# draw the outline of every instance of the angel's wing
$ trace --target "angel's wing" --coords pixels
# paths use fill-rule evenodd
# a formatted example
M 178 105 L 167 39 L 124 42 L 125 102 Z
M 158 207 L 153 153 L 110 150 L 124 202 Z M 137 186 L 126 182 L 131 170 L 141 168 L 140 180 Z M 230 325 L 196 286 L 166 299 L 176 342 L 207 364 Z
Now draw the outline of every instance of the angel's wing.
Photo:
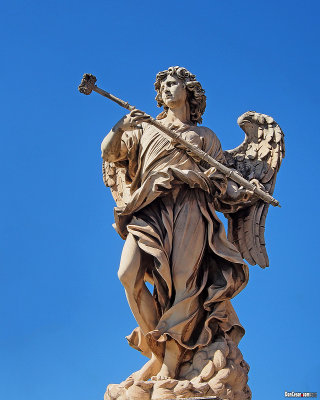
M 252 111 L 249 111 L 239 117 L 237 122 L 244 131 L 246 136 L 242 144 L 233 150 L 224 151 L 228 166 L 237 170 L 242 176 L 248 180 L 256 179 L 261 183 L 269 194 L 273 194 L 277 173 L 285 154 L 284 139 L 284 135 L 280 127 L 272 117 Z M 224 214 L 228 219 L 228 239 L 235 244 L 243 257 L 252 265 L 258 264 L 263 268 L 269 266 L 269 262 L 264 240 L 265 222 L 269 205 L 260 200 L 249 206 L 245 206 L 235 213 Z
M 114 163 L 110 163 L 103 160 L 102 166 L 103 178 L 104 184 L 108 187 L 110 187 L 112 195 L 118 207 L 126 206 L 129 201 L 130 197 L 130 186 L 126 182 L 126 172 L 125 168 L 116 167 Z

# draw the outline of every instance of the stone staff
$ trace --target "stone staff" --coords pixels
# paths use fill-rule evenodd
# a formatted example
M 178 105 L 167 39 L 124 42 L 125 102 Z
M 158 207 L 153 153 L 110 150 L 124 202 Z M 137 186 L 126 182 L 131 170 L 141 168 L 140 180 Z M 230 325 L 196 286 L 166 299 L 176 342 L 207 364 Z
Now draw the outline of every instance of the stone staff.
M 171 138 L 177 143 L 181 144 L 188 153 L 195 156 L 199 159 L 204 161 L 215 168 L 229 178 L 243 187 L 253 192 L 254 194 L 265 202 L 275 206 L 280 206 L 279 202 L 272 196 L 255 185 L 251 183 L 238 174 L 236 171 L 229 168 L 222 164 L 200 149 L 194 146 L 171 130 L 160 123 L 149 115 L 145 114 L 148 118 L 147 122 L 156 127 L 162 132 Z M 122 107 L 131 111 L 135 109 L 135 107 L 100 88 L 96 84 L 96 77 L 91 74 L 84 74 L 78 89 L 82 94 L 89 95 L 93 91 L 94 91 L 115 102 Z

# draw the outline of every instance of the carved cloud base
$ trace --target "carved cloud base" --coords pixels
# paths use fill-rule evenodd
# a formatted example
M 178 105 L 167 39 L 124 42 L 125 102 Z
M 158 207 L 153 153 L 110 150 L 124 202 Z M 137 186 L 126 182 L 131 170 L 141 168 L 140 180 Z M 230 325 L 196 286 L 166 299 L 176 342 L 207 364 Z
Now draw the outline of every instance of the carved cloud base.
M 233 341 L 222 338 L 216 341 L 206 348 L 201 348 L 195 352 L 192 360 L 187 361 L 182 364 L 180 370 L 179 378 L 175 379 L 138 381 L 128 379 L 120 384 L 110 384 L 107 388 L 104 399 L 107 400 L 156 400 L 175 399 L 208 398 L 220 400 L 251 400 L 251 392 L 247 384 L 249 367 L 247 363 L 244 361 L 241 353 Z

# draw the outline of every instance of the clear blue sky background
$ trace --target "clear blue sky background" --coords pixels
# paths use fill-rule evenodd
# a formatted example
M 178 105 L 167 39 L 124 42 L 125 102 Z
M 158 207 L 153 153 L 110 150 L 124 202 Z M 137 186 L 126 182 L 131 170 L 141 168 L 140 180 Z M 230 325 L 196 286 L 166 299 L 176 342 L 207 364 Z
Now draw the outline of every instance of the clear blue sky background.
M 248 286 L 234 301 L 234 306 L 247 332 L 239 347 L 251 367 L 249 383 L 255 400 L 283 399 L 285 391 L 320 391 L 319 328 L 319 222 L 318 218 L 319 180 L 319 21 L 319 1 L 242 1 L 190 0 L 166 2 L 150 1 L 35 1 L 8 0 L 1 3 L 1 172 L 0 308 L 1 312 L 0 400 L 101 400 L 107 384 L 120 382 L 144 363 L 143 357 L 128 346 L 124 337 L 136 326 L 116 274 L 123 242 L 112 228 L 114 202 L 109 192 L 103 185 L 101 174 L 100 143 L 106 133 L 125 112 L 120 107 L 96 94 L 87 97 L 78 93 L 77 87 L 84 72 L 96 74 L 100 86 L 152 114 L 157 114 L 153 84 L 156 73 L 172 65 L 185 66 L 196 74 L 206 91 L 208 100 L 204 123 L 216 132 L 225 150 L 235 147 L 243 140 L 242 132 L 236 124 L 237 117 L 247 110 L 254 110 L 273 116 L 286 134 L 287 154 L 278 177 L 275 195 L 283 205 L 281 209 L 270 209 L 267 221 L 266 238 L 271 266 L 267 271 L 253 266 Z

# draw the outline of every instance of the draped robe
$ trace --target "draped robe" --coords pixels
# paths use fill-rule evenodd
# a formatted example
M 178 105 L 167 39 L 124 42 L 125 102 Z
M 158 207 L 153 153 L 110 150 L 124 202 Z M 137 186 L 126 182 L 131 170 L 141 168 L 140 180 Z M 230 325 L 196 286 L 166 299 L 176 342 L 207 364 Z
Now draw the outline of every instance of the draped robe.
M 229 335 L 237 344 L 243 335 L 244 331 L 229 300 L 244 288 L 248 281 L 248 268 L 235 246 L 227 240 L 224 227 L 216 214 L 215 209 L 220 209 L 226 196 L 227 178 L 213 168 L 207 170 L 184 151 L 174 146 L 172 142 L 154 127 L 146 123 L 142 123 L 142 128 L 124 132 L 121 139 L 126 149 L 126 153 L 115 161 L 116 166 L 126 168 L 128 182 L 131 186 L 131 199 L 125 207 L 115 207 L 115 226 L 118 233 L 125 239 L 129 232 L 134 236 L 140 249 L 153 258 L 151 265 L 140 265 L 144 272 L 144 279 L 154 283 L 153 299 L 157 316 L 157 326 L 151 332 L 143 332 L 138 326 L 128 338 L 129 344 L 150 358 L 152 352 L 161 356 L 161 345 L 169 338 L 173 338 L 186 350 L 193 350 L 212 343 L 217 334 Z M 224 157 L 219 140 L 209 128 L 185 125 L 177 129 L 170 127 L 186 140 L 203 150 L 217 160 L 223 163 Z

